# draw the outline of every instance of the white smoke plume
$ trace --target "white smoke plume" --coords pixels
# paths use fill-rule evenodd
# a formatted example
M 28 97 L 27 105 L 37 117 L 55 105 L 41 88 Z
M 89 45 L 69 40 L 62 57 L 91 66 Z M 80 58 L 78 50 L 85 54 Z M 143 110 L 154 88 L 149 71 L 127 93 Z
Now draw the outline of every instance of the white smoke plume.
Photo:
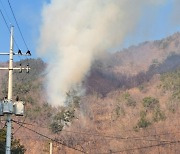
M 94 59 L 104 52 L 109 50 L 113 47 L 115 47 L 121 43 L 127 34 L 133 32 L 146 6 L 155 7 L 163 3 L 165 1 L 163 0 L 92 0 L 51 0 L 50 3 L 44 5 L 42 16 L 42 24 L 40 32 L 39 46 L 38 49 L 42 57 L 43 55 L 48 58 L 47 90 L 49 101 L 53 106 L 64 104 L 65 94 L 73 87 L 80 84 L 89 70 Z

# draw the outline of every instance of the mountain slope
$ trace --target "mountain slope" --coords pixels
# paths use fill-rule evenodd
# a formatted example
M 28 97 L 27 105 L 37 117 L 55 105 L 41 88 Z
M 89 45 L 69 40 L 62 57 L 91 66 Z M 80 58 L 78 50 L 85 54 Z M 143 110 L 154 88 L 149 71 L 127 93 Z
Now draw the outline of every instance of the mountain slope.
M 13 123 L 13 132 L 16 138 L 19 138 L 27 150 L 26 153 L 36 154 L 38 152 L 44 154 L 49 153 L 49 139 L 44 137 L 44 135 L 57 140 L 53 144 L 53 153 L 73 153 L 77 154 L 82 153 L 74 149 L 90 153 L 169 153 L 178 153 L 180 149 L 178 142 L 180 138 L 178 131 L 179 127 L 179 116 L 180 88 L 179 81 L 180 77 L 179 73 L 180 67 L 180 32 L 169 37 L 158 41 L 146 42 L 139 45 L 131 47 L 122 51 L 106 55 L 99 60 L 95 61 L 87 77 L 83 83 L 87 90 L 85 95 L 79 98 L 74 91 L 67 93 L 68 98 L 67 107 L 51 107 L 46 100 L 45 90 L 43 85 L 45 73 L 44 72 L 46 65 L 41 59 L 32 59 L 28 61 L 32 69 L 29 75 L 21 74 L 15 74 L 14 94 L 13 98 L 16 98 L 17 95 L 26 102 L 26 117 L 13 117 L 14 120 L 18 121 L 20 125 Z M 7 92 L 7 86 L 6 84 L 7 78 L 4 74 L 0 74 L 2 91 L 0 92 L 2 98 Z M 25 64 L 26 60 L 21 62 Z M 34 132 L 29 130 L 30 129 L 34 130 Z
M 159 41 L 147 42 L 141 44 L 137 46 L 134 46 L 117 53 L 113 54 L 109 54 L 104 57 L 100 60 L 96 61 L 92 67 L 91 72 L 85 84 L 87 85 L 87 91 L 91 93 L 91 92 L 95 91 L 104 95 L 113 90 L 120 88 L 127 88 L 131 87 L 136 86 L 144 80 L 143 78 L 148 79 L 144 75 L 152 77 L 153 73 L 162 73 L 168 71 L 177 67 L 180 63 L 180 37 L 180 33 L 177 33 L 169 37 Z

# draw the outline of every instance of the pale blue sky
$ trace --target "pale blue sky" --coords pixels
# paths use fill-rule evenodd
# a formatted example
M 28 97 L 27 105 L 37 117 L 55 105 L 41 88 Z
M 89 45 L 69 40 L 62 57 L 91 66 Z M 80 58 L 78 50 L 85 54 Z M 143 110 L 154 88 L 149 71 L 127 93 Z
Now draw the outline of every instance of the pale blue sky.
M 15 0 L 10 0 L 13 10 L 17 19 L 18 23 L 23 35 L 29 49 L 32 53 L 32 57 L 35 58 L 37 57 L 36 52 L 36 46 L 39 33 L 39 28 L 41 20 L 41 11 L 44 3 L 49 1 L 47 0 L 19 0 L 13 1 Z M 25 45 L 24 44 L 19 32 L 8 4 L 8 0 L 1 0 L 8 15 L 12 24 L 14 25 L 14 37 L 18 45 L 21 50 L 26 52 L 27 50 Z M 3 51 L 9 51 L 9 33 L 3 19 L 1 15 L 0 16 L 0 52 Z M 6 14 L 0 2 L 0 8 L 2 11 L 9 25 L 10 25 L 10 23 Z M 17 48 L 15 44 L 14 46 L 14 50 L 17 51 Z M 3 58 L 5 57 L 0 57 L 0 61 L 2 58 L 5 59 Z M 14 58 L 17 59 L 18 61 L 18 58 Z M 8 59 L 8 58 L 9 57 L 5 58 Z
M 180 19 L 180 12 L 178 15 L 178 11 L 175 12 L 177 5 L 173 2 L 176 0 L 167 0 L 167 3 L 159 6 L 154 9 L 150 7 L 145 8 L 142 16 L 137 26 L 135 31 L 133 33 L 129 33 L 124 41 L 118 48 L 120 49 L 131 45 L 135 45 L 141 42 L 149 40 L 157 40 L 172 34 L 180 30 L 180 21 L 177 21 L 177 19 Z M 43 3 L 50 1 L 48 0 L 10 0 L 12 6 L 20 27 L 28 46 L 32 53 L 34 58 L 37 57 L 36 51 L 37 49 L 36 44 L 37 46 L 37 41 L 39 33 L 39 29 L 41 21 L 41 14 Z M 9 51 L 9 33 L 0 14 L 0 51 Z M 0 0 L 3 3 L 8 15 L 10 18 L 11 22 L 15 27 L 15 39 L 21 50 L 26 52 L 26 48 L 21 38 L 14 20 L 9 7 L 7 0 Z M 3 9 L 0 2 L 0 8 L 3 12 L 8 24 L 10 24 L 7 18 L 6 14 Z M 0 61 L 5 59 L 0 57 Z M 17 50 L 16 46 L 14 50 Z M 8 61 L 8 56 L 7 59 Z
M 144 41 L 158 40 L 173 34 L 174 33 L 180 31 L 180 21 L 174 21 L 177 19 L 179 19 L 180 20 L 180 12 L 178 15 L 177 13 L 177 9 L 175 12 L 175 5 L 174 0 L 167 0 L 167 3 L 156 8 L 145 8 L 144 14 L 142 16 L 140 21 L 137 26 L 135 31 L 134 32 L 129 34 L 124 41 L 122 46 L 125 47 L 127 47 L 131 45 L 135 45 Z M 180 8 L 180 6 L 176 6 L 176 7 Z M 176 19 L 173 18 L 176 16 Z

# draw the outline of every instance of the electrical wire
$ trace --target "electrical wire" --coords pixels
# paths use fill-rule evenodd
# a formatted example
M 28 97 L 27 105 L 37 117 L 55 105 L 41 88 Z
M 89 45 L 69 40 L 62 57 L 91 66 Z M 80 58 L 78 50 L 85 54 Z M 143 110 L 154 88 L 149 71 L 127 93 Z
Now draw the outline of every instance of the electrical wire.
M 7 121 L 3 124 L 5 125 L 0 129 L 4 129 L 6 127 Z
M 8 1 L 8 3 L 14 18 L 19 31 L 25 45 L 28 51 L 28 47 L 26 42 L 24 38 L 19 25 L 16 18 L 13 10 L 11 4 L 9 0 Z M 10 19 L 6 10 L 1 0 L 0 1 L 3 8 L 10 23 L 11 23 Z M 10 32 L 10 28 L 9 28 L 6 20 L 1 10 L 1 13 L 5 22 L 9 32 Z M 13 38 L 17 48 L 20 49 L 17 43 L 14 38 Z M 28 64 L 29 66 L 29 60 L 26 54 L 27 64 L 28 62 L 27 66 Z M 21 60 L 20 55 L 18 55 L 18 56 L 21 62 Z
M 165 133 L 153 135 L 143 136 L 137 137 L 139 136 L 133 137 L 126 137 L 118 136 L 112 135 L 114 136 L 110 135 L 107 135 L 95 134 L 83 132 L 72 131 L 62 130 L 63 131 L 68 133 L 81 134 L 92 136 L 96 136 L 96 137 L 98 136 L 102 138 L 107 138 L 121 140 L 139 140 L 148 141 L 152 141 L 167 142 L 172 142 L 168 140 L 164 140 L 150 139 L 145 139 L 145 138 L 154 136 L 158 136 L 172 134 L 176 134 L 180 133 L 180 132 L 169 133 Z M 24 123 L 22 124 L 29 125 L 41 128 L 49 128 L 47 127 L 39 126 L 32 124 L 26 123 Z M 15 122 L 18 122 L 14 120 L 12 120 Z M 19 123 L 21 123 L 20 121 Z
M 92 134 L 81 132 L 76 132 L 63 130 L 61 131 L 67 132 L 79 134 L 82 134 L 94 136 L 99 136 L 103 138 L 108 138 L 120 140 L 136 140 L 151 141 L 155 141 L 166 142 L 170 142 L 168 140 L 164 140 L 150 139 L 145 139 L 142 137 L 128 137 L 116 136 L 104 135 L 96 134 Z
M 25 121 L 27 117 L 27 115 L 26 115 L 22 123 L 23 124 L 19 126 L 12 134 L 13 135 L 21 128 Z
M 25 123 L 22 124 L 33 126 L 41 128 L 48 128 L 50 127 L 40 126 L 28 123 L 23 122 Z M 14 120 L 12 121 L 17 122 L 21 124 L 23 123 L 21 122 L 20 122 Z
M 83 132 L 74 131 L 62 130 L 62 132 L 66 132 L 78 134 L 82 134 L 94 136 L 103 136 L 99 134 L 98 134 Z M 151 135 L 145 135 L 140 137 L 144 137 L 157 136 L 162 136 L 172 134 L 176 134 L 180 133 L 180 132 L 173 132 L 175 133 L 171 132 L 169 133 L 163 133 Z M 24 124 L 33 126 L 43 128 L 50 128 L 46 126 L 40 126 L 33 124 L 28 123 L 24 123 Z M 107 136 L 108 137 L 115 137 L 120 138 L 112 134 Z M 134 139 L 135 138 L 139 138 L 139 136 L 133 136 Z M 180 126 L 180 125 L 171 125 L 174 126 Z M 133 138 L 131 137 L 127 137 L 125 138 L 130 138 L 128 139 Z M 125 130 L 123 131 L 121 132 L 123 132 L 127 131 Z M 153 129 L 152 127 L 151 129 Z M 129 129 L 128 131 L 130 131 Z M 131 131 L 133 131 L 132 129 Z M 104 137 L 106 137 L 105 135 Z
M 136 131 L 138 132 L 146 130 L 146 131 L 149 130 L 160 128 L 161 128 L 163 127 L 161 126 L 157 126 L 153 127 L 154 126 L 150 126 L 147 128 L 140 128 Z M 135 132 L 135 129 L 127 129 L 120 132 L 133 132 L 131 131 Z M 168 126 L 163 126 L 164 127 L 175 126 L 176 126 L 180 127 L 180 125 L 179 124 L 173 125 L 175 124 L 168 124 Z
M 162 143 L 150 145 L 146 146 L 133 148 L 120 150 L 118 151 L 111 151 L 111 153 L 120 153 L 130 151 L 144 149 L 154 147 L 160 146 L 173 144 L 180 143 L 180 141 L 167 141 L 163 142 L 158 140 L 155 140 L 160 142 Z M 93 134 L 80 132 L 66 131 L 65 132 L 77 133 L 80 134 L 93 135 L 97 136 L 101 136 L 101 135 L 97 134 Z M 175 134 L 180 133 L 180 132 L 175 132 L 173 133 L 166 133 L 153 135 L 145 136 L 143 137 L 156 136 L 157 136 L 169 134 Z M 102 136 L 103 137 L 113 137 L 113 138 L 116 136 Z M 36 125 L 25 123 L 26 124 L 33 126 L 34 126 Z M 125 138 L 128 139 L 134 139 L 132 138 Z M 36 127 L 40 127 L 42 126 L 38 126 Z M 107 153 L 103 153 L 101 154 L 105 154 Z M 43 128 L 45 128 L 44 126 Z
M 10 29 L 8 25 L 4 15 L 1 9 L 0 10 L 0 11 L 4 21 L 9 32 L 10 33 L 11 33 Z M 4 6 L 1 0 L 0 1 L 0 2 L 3 8 L 5 13 L 6 13 L 6 15 L 10 23 L 11 23 L 10 19 Z M 19 46 L 16 41 L 14 37 L 13 38 L 13 39 L 17 48 L 18 48 L 18 51 L 20 49 Z M 26 59 L 28 63 L 29 66 L 29 59 L 28 59 L 26 54 Z M 21 58 L 19 54 L 18 56 L 20 60 L 20 64 L 21 62 Z M 18 29 L 20 29 L 18 23 L 16 24 L 18 25 Z M 9 4 L 11 8 L 12 9 L 11 5 L 10 5 L 10 1 Z M 24 79 L 26 75 L 24 75 L 23 78 Z M 17 23 L 17 21 L 16 18 L 15 19 L 16 21 Z M 12 12 L 14 11 L 13 10 L 11 10 Z M 13 13 L 14 16 L 14 18 L 15 16 Z M 20 32 L 22 35 L 21 31 Z
M 6 15 L 8 19 L 8 20 L 11 24 L 11 21 L 7 12 L 2 2 L 2 0 L 0 0 L 0 2 Z
M 23 125 L 21 126 L 29 130 L 30 131 L 35 133 L 39 135 L 52 141 L 62 145 L 71 149 L 78 151 L 82 153 L 87 153 L 83 151 L 73 147 L 69 146 L 64 143 L 61 142 L 57 140 L 47 136 L 36 131 L 21 124 L 20 124 L 17 122 L 13 120 L 12 119 L 13 122 L 19 125 Z
M 177 141 L 173 141 L 165 143 L 161 143 L 147 146 L 132 148 L 122 150 L 116 151 L 113 152 L 112 150 L 111 153 L 121 153 L 131 151 L 137 150 L 146 149 L 154 147 L 163 146 L 167 145 L 180 143 L 180 142 L 178 139 Z M 109 152 L 107 153 L 98 153 L 101 154 L 109 154 Z
M 8 1 L 8 3 L 10 8 L 15 21 L 21 36 L 24 43 L 27 49 L 28 50 L 29 50 L 26 42 L 24 38 L 18 23 L 13 10 L 11 4 L 9 0 Z
M 10 29 L 5 18 L 3 13 L 1 9 L 0 8 L 1 14 L 2 16 L 8 30 L 10 33 Z
M 3 13 L 1 9 L 0 8 L 0 12 L 4 21 L 7 28 L 9 32 L 10 33 L 11 33 L 10 29 L 5 18 Z M 17 48 L 19 49 L 19 47 L 15 39 L 14 40 L 14 36 L 13 39 Z

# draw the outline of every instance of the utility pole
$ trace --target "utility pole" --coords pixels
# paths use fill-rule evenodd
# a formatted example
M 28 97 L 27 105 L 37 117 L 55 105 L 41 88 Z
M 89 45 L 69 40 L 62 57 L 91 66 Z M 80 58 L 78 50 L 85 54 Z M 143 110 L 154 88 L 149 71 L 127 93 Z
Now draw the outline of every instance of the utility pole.
M 52 154 L 52 148 L 53 150 L 52 141 L 50 141 L 49 145 L 50 143 L 50 154 Z
M 27 70 L 27 72 L 28 72 L 30 68 L 29 68 L 28 64 L 26 68 L 22 68 L 20 65 L 20 68 L 13 68 L 13 55 L 30 55 L 28 54 L 22 54 L 20 50 L 19 51 L 18 53 L 14 53 L 14 35 L 13 37 L 14 32 L 14 28 L 15 27 L 11 26 L 10 45 L 10 49 L 9 53 L 0 53 L 0 55 L 9 55 L 9 67 L 7 68 L 0 68 L 0 70 L 7 70 L 9 71 L 8 86 L 8 96 L 7 100 L 4 100 L 4 102 L 1 102 L 1 106 L 0 110 L 2 114 L 1 115 L 1 116 L 6 115 L 6 123 L 7 127 L 6 138 L 6 154 L 10 154 L 11 152 L 11 127 L 12 129 L 11 122 L 11 118 L 12 114 L 19 115 L 21 114 L 17 114 L 18 109 L 18 105 L 16 105 L 22 102 L 17 102 L 17 103 L 13 104 L 12 96 L 13 80 L 13 70 Z M 23 109 L 21 106 L 21 111 L 23 115 L 24 112 L 24 104 L 22 103 Z
M 12 82 L 13 76 L 13 55 L 14 41 L 13 43 L 14 39 L 13 41 L 14 36 L 13 38 L 14 31 L 14 27 L 11 27 L 10 45 L 9 60 L 9 72 L 8 87 L 8 100 L 11 101 L 12 104 L 12 83 L 13 81 Z M 6 120 L 7 128 L 6 143 L 6 154 L 10 154 L 11 152 L 11 114 L 7 114 L 7 122 Z

